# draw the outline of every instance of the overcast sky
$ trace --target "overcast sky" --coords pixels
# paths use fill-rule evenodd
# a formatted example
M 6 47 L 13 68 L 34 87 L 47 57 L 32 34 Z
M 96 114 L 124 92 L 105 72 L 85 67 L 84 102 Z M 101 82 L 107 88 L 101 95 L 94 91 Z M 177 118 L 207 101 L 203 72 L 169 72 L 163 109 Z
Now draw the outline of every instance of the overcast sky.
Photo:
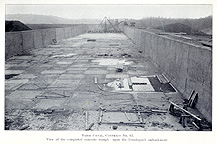
M 205 17 L 211 15 L 212 15 L 212 5 L 6 5 L 6 14 L 34 14 L 51 15 L 65 18 L 74 19 L 86 18 L 95 19 L 103 19 L 106 15 L 106 17 L 115 18 L 129 18 L 140 19 L 146 17 L 156 17 L 179 18 L 196 18 Z

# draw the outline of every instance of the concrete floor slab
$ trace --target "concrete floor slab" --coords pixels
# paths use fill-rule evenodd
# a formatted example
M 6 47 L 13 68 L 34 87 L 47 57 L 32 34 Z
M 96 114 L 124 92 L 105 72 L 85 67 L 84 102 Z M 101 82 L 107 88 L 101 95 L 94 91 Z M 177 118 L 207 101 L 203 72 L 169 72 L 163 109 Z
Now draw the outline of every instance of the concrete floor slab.
M 59 107 L 64 108 L 65 102 L 68 100 L 64 98 L 49 98 L 47 99 L 39 99 L 41 100 L 37 103 L 35 105 L 33 108 L 34 109 L 52 109 L 54 107 Z
M 16 77 L 19 79 L 32 79 L 38 77 L 36 75 L 32 74 L 21 74 Z
M 13 99 L 5 98 L 5 109 L 6 111 L 10 110 L 19 109 L 29 109 L 36 103 L 31 99 Z M 18 116 L 20 115 L 15 115 Z
M 28 68 L 28 66 L 15 66 L 8 68 L 8 70 L 24 70 Z
M 116 112 L 103 112 L 102 124 L 103 123 L 121 123 L 119 122 L 128 123 L 140 123 L 140 122 L 136 113 L 132 113 Z
M 105 70 L 86 70 L 84 74 L 107 74 L 107 71 Z
M 5 81 L 5 89 L 8 90 L 15 90 L 21 86 L 29 81 L 28 79 L 22 79 L 18 80 L 20 79 L 14 79 L 16 80 L 11 80 Z
M 67 68 L 68 71 L 83 71 L 87 70 L 87 67 L 77 67 L 74 65 Z
M 10 59 L 6 61 L 5 65 L 18 65 L 24 62 L 23 60 L 10 60 Z
M 78 80 L 83 79 L 85 75 L 83 74 L 77 73 L 79 74 L 61 74 L 59 77 L 59 79 L 64 79 L 67 80 L 65 79 L 72 80 Z
M 9 79 L 5 80 L 5 93 L 6 107 L 7 111 L 5 116 L 7 120 L 13 120 L 20 119 L 21 123 L 12 123 L 6 126 L 10 130 L 18 130 L 25 125 L 29 125 L 28 130 L 57 130 L 84 131 L 86 127 L 86 118 L 85 114 L 88 113 L 87 118 L 87 125 L 94 124 L 91 130 L 100 131 L 131 131 L 155 131 L 196 130 L 189 126 L 184 128 L 178 123 L 179 118 L 171 115 L 168 110 L 169 104 L 169 98 L 176 102 L 183 102 L 179 93 L 173 94 L 160 92 L 134 91 L 115 91 L 110 87 L 107 86 L 108 83 L 118 79 L 128 78 L 134 76 L 153 75 L 160 72 L 145 54 L 139 53 L 137 47 L 124 34 L 114 33 L 89 33 L 65 40 L 58 41 L 58 45 L 52 45 L 46 48 L 38 48 L 31 51 L 32 55 L 25 57 L 14 57 L 6 61 L 6 74 L 20 74 Z M 166 111 L 166 113 L 141 113 L 141 117 L 145 124 L 131 125 L 120 124 L 119 122 L 127 122 L 129 121 L 123 111 L 131 111 L 136 109 L 143 110 L 157 109 Z M 125 60 L 126 64 L 124 68 L 123 72 L 116 72 L 116 67 L 118 60 Z M 104 109 L 103 122 L 117 122 L 117 124 L 98 124 L 100 111 L 100 107 Z M 138 113 L 129 113 L 126 114 L 131 118 L 133 122 L 138 122 Z M 96 39 L 96 42 L 87 42 L 87 39 Z M 47 109 L 55 110 L 50 113 L 46 113 Z M 102 65 L 102 59 L 108 63 Z M 108 60 L 116 60 L 116 63 Z M 34 111 L 42 111 L 38 114 Z M 118 126 L 115 130 L 113 126 Z M 107 112 L 109 111 L 117 111 L 115 112 Z M 150 84 L 147 81 L 143 82 Z
M 40 91 L 35 91 L 31 90 L 31 91 L 18 90 L 13 92 L 8 96 L 7 97 L 7 98 L 12 99 L 31 99 L 35 98 L 35 97 L 40 95 L 42 92 Z
M 87 98 L 85 99 L 81 97 L 81 98 L 76 97 L 72 97 L 68 102 L 66 108 L 67 106 L 67 109 L 75 110 L 76 111 L 84 109 L 87 110 L 95 110 L 99 109 L 99 99 L 98 97 L 92 98 Z
M 17 65 L 15 64 L 9 64 L 5 63 L 5 68 L 6 70 L 10 68 L 11 67 L 13 67 Z
M 81 84 L 80 82 L 77 86 L 77 89 L 75 90 L 80 91 L 86 91 L 93 92 L 100 91 L 100 89 L 96 86 L 98 85 L 90 84 L 86 84 L 81 82 Z
M 118 110 L 123 109 L 121 110 L 126 110 L 133 107 L 135 104 L 136 106 L 136 103 L 133 99 L 129 100 L 119 100 L 121 99 L 106 100 L 104 101 L 102 98 L 100 103 L 103 108 L 110 110 Z
M 42 71 L 41 74 L 60 74 L 65 72 L 65 70 L 44 70 L 46 71 Z
M 74 64 L 70 66 L 72 67 L 77 68 L 87 68 L 88 66 L 88 64 L 84 63 L 80 63 L 77 61 L 73 63 Z
M 106 74 L 106 79 L 115 79 L 124 78 L 128 78 L 130 76 L 127 74 L 123 74 L 119 73 L 121 74 L 118 73 L 116 74 Z
M 84 74 L 85 71 L 83 70 L 68 70 L 64 73 L 69 74 Z
M 24 72 L 24 70 L 5 70 L 5 74 L 7 75 L 8 74 L 20 74 Z
M 103 100 L 107 101 L 108 100 L 124 100 L 128 101 L 129 100 L 133 100 L 133 98 L 132 94 L 126 93 L 128 92 L 125 93 L 113 92 L 114 93 L 110 92 L 105 92 L 103 98 Z
M 56 64 L 61 65 L 70 65 L 74 62 L 63 61 L 59 61 L 61 62 L 56 62 Z
M 58 80 L 55 80 L 52 84 L 47 87 L 50 88 L 67 88 L 76 87 L 79 81 L 80 80 L 69 80 L 71 79 L 66 80 L 60 79 L 62 80 L 56 79 Z
M 23 84 L 23 85 L 19 87 L 19 90 L 39 90 L 42 88 L 38 86 L 38 85 L 30 83 L 31 84 L 25 83 L 27 84 Z

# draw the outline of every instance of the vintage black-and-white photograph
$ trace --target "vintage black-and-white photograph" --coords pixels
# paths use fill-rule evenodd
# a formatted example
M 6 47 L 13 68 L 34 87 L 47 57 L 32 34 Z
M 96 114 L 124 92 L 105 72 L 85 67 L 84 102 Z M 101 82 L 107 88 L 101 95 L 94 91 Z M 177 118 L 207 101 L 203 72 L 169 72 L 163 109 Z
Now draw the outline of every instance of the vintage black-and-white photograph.
M 45 5 L 33 4 L 6 4 L 5 9 L 5 113 L 4 129 L 10 131 L 97 131 L 212 131 L 212 20 L 213 8 L 211 4 L 180 4 L 172 5 L 166 4 L 162 5 L 128 4 L 72 4 L 49 4 Z

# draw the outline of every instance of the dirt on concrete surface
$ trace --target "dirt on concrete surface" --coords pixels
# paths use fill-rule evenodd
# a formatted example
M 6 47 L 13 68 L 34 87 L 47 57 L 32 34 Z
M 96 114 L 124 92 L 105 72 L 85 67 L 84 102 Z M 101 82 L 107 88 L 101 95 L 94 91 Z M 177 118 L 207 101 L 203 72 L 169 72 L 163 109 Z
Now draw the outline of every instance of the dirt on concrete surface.
M 170 105 L 169 100 L 182 101 L 182 97 L 177 91 L 173 91 L 168 85 L 164 86 L 158 81 L 156 75 L 161 75 L 161 73 L 154 65 L 147 56 L 138 52 L 135 45 L 124 35 L 119 33 L 94 33 L 90 34 L 85 34 L 72 38 L 60 41 L 55 45 L 51 45 L 45 48 L 33 49 L 30 56 L 15 56 L 7 60 L 5 64 L 5 127 L 6 130 L 75 130 L 82 131 L 87 130 L 100 131 L 109 130 L 158 131 L 193 131 L 198 129 L 191 125 L 184 127 L 179 122 L 179 117 L 174 116 L 169 113 L 168 109 Z M 123 63 L 123 71 L 117 71 L 117 63 Z M 117 82 L 118 89 L 116 89 L 108 83 Z M 135 77 L 147 77 L 144 81 Z M 130 91 L 121 90 L 123 86 Z M 95 41 L 86 41 L 89 39 L 95 39 Z M 153 89 L 148 91 L 144 89 Z M 132 80 L 132 85 L 129 81 Z M 136 86 L 139 87 L 136 91 Z

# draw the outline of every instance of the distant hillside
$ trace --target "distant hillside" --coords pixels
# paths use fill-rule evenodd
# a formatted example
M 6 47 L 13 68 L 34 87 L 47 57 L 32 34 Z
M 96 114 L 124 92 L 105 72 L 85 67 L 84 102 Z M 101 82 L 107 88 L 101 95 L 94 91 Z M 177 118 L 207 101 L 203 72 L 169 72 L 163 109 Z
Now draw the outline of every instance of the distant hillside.
M 206 33 L 208 35 L 212 35 L 212 29 L 211 28 L 208 28 L 201 30 L 201 32 Z
M 163 27 L 170 24 L 179 23 L 183 24 L 190 27 L 195 30 L 200 31 L 209 32 L 206 34 L 211 34 L 212 28 L 212 16 L 209 16 L 207 17 L 195 19 L 181 18 L 172 19 L 174 18 L 168 18 L 154 17 L 144 18 L 140 20 L 135 20 L 131 19 L 127 21 L 130 22 L 132 21 L 136 22 L 136 27 L 139 28 L 150 28 Z
M 10 15 L 6 15 L 6 20 L 18 20 L 26 24 L 98 24 L 102 21 L 101 20 L 93 19 L 68 19 L 55 16 L 42 15 L 28 14 L 8 14 Z
M 179 23 L 173 23 L 175 24 L 171 24 L 158 27 L 155 29 L 159 29 L 163 31 L 164 32 L 181 33 L 179 32 L 185 33 L 189 35 L 205 35 L 205 33 L 201 32 L 190 27 L 186 25 Z
M 78 24 L 25 24 L 33 30 L 38 29 L 43 29 L 56 28 L 71 27 L 76 25 Z
M 21 31 L 31 30 L 31 28 L 30 28 L 24 24 L 19 21 L 5 21 L 5 32 L 8 32 Z

